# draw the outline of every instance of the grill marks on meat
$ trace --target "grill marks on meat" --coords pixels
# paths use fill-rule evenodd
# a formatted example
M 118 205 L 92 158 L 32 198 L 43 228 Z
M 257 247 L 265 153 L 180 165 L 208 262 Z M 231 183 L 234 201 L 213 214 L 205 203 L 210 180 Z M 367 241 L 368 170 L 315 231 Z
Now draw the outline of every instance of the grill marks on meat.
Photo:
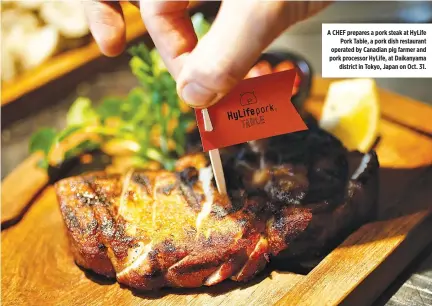
M 210 181 L 205 179 L 189 181 L 182 180 L 180 173 L 173 173 L 165 171 L 132 171 L 125 175 L 97 176 L 89 175 L 65 179 L 56 184 L 60 206 L 68 231 L 74 255 L 78 264 L 107 276 L 116 276 L 119 282 L 133 287 L 150 289 L 165 286 L 193 287 L 201 285 L 226 262 L 235 262 L 235 256 L 247 257 L 248 253 L 243 254 L 248 247 L 252 253 L 255 241 L 242 237 L 253 224 L 244 221 L 251 221 L 250 211 L 238 212 L 228 216 L 228 211 L 232 211 L 229 199 L 218 195 Z M 93 262 L 87 259 L 95 252 L 100 255 L 98 259 L 106 269 L 95 269 Z M 224 279 L 232 275 L 225 272 L 231 269 L 226 264 L 219 277 Z M 209 209 L 197 225 L 197 218 L 206 208 L 207 203 L 211 204 Z M 205 188 L 210 190 L 215 196 L 209 200 Z M 211 173 L 210 168 L 204 168 L 199 172 L 204 173 Z M 92 232 L 87 235 L 86 228 L 92 228 Z M 90 247 L 95 251 L 89 252 Z
M 271 138 L 262 143 L 256 141 L 253 146 L 239 145 L 222 152 L 230 197 L 218 194 L 212 179 L 211 166 L 203 153 L 193 153 L 178 160 L 175 172 L 132 170 L 122 176 L 97 173 L 64 179 L 55 185 L 73 254 L 78 265 L 109 277 L 116 277 L 119 282 L 134 288 L 149 290 L 164 287 L 194 287 L 214 285 L 228 278 L 238 281 L 247 281 L 264 269 L 271 257 L 296 259 L 318 254 L 336 236 L 353 227 L 359 226 L 371 217 L 377 196 L 377 178 L 378 162 L 374 152 L 364 156 L 361 171 L 349 180 L 348 153 L 336 139 L 321 131 L 310 131 Z
M 68 185 L 66 181 L 57 183 L 57 192 L 62 194 L 60 206 L 68 231 L 68 235 L 71 245 L 71 249 L 75 259 L 78 264 L 86 268 L 94 270 L 97 273 L 112 277 L 115 275 L 113 267 L 108 257 L 107 250 L 102 240 L 102 233 L 100 223 L 97 221 L 95 212 L 91 204 L 87 199 L 89 195 L 96 196 L 94 192 L 86 182 L 84 178 L 76 178 L 73 183 Z

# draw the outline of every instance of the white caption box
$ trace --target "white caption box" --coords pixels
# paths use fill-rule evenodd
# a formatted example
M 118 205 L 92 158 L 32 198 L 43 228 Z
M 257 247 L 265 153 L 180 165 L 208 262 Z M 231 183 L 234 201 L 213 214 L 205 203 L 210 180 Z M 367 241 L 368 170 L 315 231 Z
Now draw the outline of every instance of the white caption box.
M 352 77 L 367 78 L 432 78 L 432 24 L 322 24 L 322 78 L 348 78 Z

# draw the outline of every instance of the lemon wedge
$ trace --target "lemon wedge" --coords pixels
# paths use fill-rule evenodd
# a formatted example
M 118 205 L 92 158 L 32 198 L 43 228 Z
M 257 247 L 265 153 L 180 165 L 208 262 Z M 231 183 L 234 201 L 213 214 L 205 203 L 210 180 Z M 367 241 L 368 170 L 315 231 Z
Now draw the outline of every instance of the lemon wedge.
M 327 131 L 339 139 L 345 146 L 349 150 L 357 150 L 364 153 L 370 150 L 376 139 L 378 134 L 380 114 L 379 100 L 376 83 L 371 79 L 355 79 L 351 80 L 338 81 L 331 84 L 327 95 L 325 101 L 321 118 L 319 122 L 320 127 Z

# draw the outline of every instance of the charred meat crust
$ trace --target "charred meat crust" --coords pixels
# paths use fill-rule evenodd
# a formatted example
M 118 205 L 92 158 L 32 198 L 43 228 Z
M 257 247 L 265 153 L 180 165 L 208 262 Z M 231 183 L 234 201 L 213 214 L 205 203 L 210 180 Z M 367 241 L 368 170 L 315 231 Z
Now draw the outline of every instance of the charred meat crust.
M 238 281 L 247 281 L 263 270 L 271 258 L 297 261 L 317 256 L 323 253 L 334 238 L 346 235 L 354 229 L 374 217 L 378 192 L 378 159 L 374 151 L 365 155 L 348 152 L 337 139 L 317 128 L 309 131 L 279 136 L 251 146 L 244 144 L 221 151 L 226 174 L 229 197 L 218 194 L 209 174 L 209 162 L 203 153 L 192 153 L 178 160 L 175 172 L 136 170 L 123 175 L 110 175 L 102 172 L 67 178 L 58 182 L 55 187 L 74 258 L 78 265 L 109 277 L 116 277 L 120 283 L 141 290 L 149 290 L 164 287 L 194 287 L 214 285 L 228 278 Z M 351 169 L 350 158 L 352 154 L 363 158 L 357 171 Z

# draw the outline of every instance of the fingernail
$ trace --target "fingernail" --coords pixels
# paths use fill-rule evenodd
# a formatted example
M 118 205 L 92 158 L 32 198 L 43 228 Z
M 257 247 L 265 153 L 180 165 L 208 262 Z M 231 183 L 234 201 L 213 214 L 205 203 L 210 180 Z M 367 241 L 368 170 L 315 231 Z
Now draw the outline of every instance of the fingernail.
M 191 82 L 184 86 L 181 93 L 183 101 L 193 107 L 204 107 L 209 105 L 216 97 L 218 94 L 196 83 Z

